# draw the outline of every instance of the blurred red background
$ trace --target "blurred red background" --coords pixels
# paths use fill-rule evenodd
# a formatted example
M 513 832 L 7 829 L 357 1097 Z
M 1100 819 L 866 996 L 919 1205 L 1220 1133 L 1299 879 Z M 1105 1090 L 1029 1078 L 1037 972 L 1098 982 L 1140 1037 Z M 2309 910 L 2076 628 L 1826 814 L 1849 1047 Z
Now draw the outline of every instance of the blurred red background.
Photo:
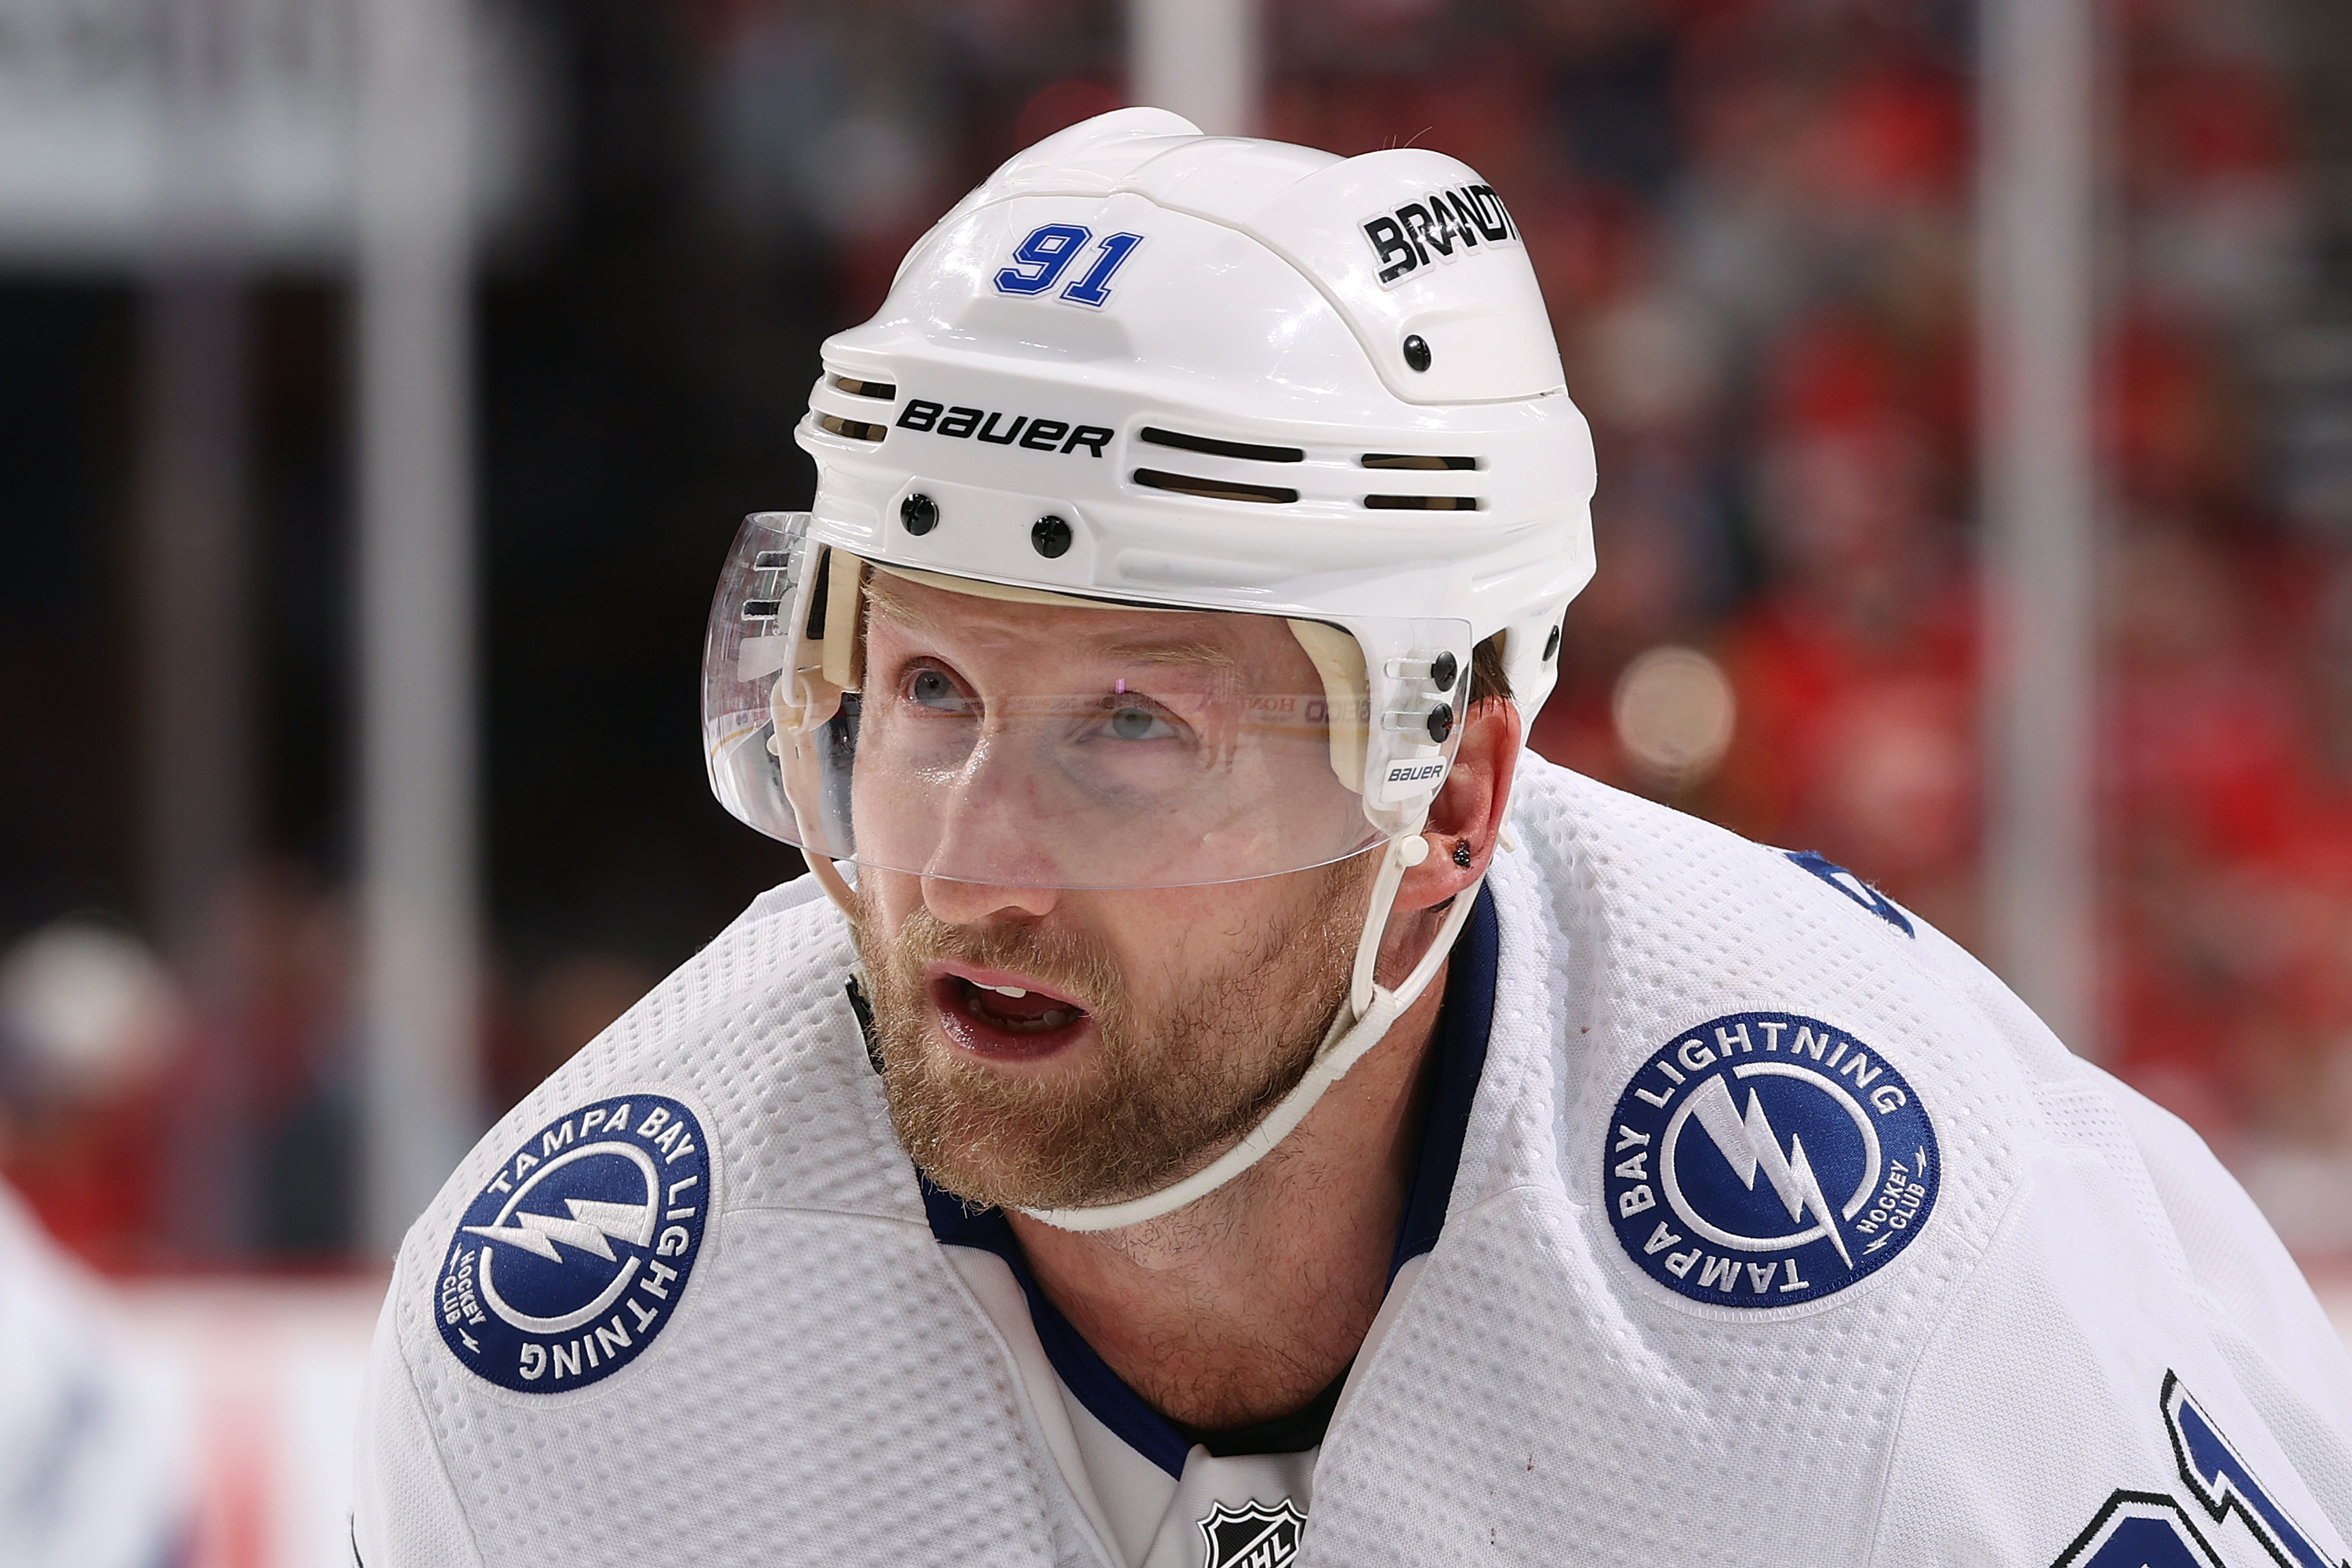
M 1599 576 L 1570 615 L 1561 686 L 1532 734 L 1545 755 L 1782 846 L 1820 850 L 1980 952 L 1986 940 L 1972 279 L 1974 11 L 1961 0 L 1268 0 L 1263 133 L 1348 153 L 1412 142 L 1470 161 L 1510 202 L 1544 285 L 1570 382 L 1599 443 Z M 509 1104 L 796 860 L 735 826 L 705 794 L 693 725 L 701 619 L 719 557 L 741 512 L 805 504 L 814 473 L 790 440 L 823 336 L 873 310 L 905 249 L 959 194 L 1022 144 L 1126 100 L 1122 10 L 1108 1 L 517 0 L 505 9 L 541 89 L 528 210 L 486 247 L 475 286 L 488 1105 Z M 2326 0 L 2109 0 L 2099 6 L 2098 1039 L 2108 1065 L 2211 1140 L 2306 1259 L 2352 1258 L 2352 42 Z M 330 268 L 263 267 L 244 277 L 252 758 L 250 854 L 217 895 L 199 952 L 157 929 L 138 832 L 131 569 L 143 292 L 136 268 L 0 267 L 0 450 L 12 480 L 0 612 L 0 1169 L 68 1248 L 113 1273 L 343 1268 L 358 1256 L 350 883 L 353 865 L 349 285 Z

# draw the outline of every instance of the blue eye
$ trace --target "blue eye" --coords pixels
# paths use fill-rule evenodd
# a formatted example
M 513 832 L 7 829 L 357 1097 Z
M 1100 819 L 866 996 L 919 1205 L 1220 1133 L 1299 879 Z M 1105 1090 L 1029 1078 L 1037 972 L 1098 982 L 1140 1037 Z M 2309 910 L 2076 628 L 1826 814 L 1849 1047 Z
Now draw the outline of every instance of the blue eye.
M 1110 716 L 1109 726 L 1112 733 L 1120 740 L 1134 741 L 1172 738 L 1176 732 L 1174 728 L 1152 711 L 1139 707 L 1129 706 L 1118 709 Z
M 957 689 L 953 681 L 938 669 L 923 668 L 914 672 L 908 683 L 908 696 L 915 703 L 938 711 L 961 714 L 969 712 L 971 705 Z

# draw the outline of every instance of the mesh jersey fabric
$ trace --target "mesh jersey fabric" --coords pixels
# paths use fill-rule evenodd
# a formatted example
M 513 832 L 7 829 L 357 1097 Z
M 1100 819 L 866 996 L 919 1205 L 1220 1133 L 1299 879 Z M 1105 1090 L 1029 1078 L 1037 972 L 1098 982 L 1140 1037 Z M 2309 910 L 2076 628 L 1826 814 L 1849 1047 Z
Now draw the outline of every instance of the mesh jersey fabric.
M 1490 874 L 1500 933 L 1495 1019 L 1441 1237 L 1364 1353 L 1322 1445 L 1300 1562 L 1370 1568 L 1442 1563 L 2059 1563 L 2112 1493 L 2180 1497 L 2221 1562 L 2252 1563 L 2252 1525 L 2194 1512 L 2160 1408 L 2175 1376 L 2326 1553 L 2342 1557 L 2352 1368 L 2276 1239 L 2193 1135 L 2064 1048 L 1972 958 L 1921 921 L 1906 931 L 1776 852 L 1527 756 L 1512 813 L 1518 839 Z M 371 1374 L 354 1536 L 368 1568 L 432 1563 L 635 1563 L 652 1545 L 697 1563 L 1107 1563 L 1109 1558 L 1016 1373 L 1016 1358 L 932 1237 L 839 987 L 853 956 L 840 917 L 798 884 L 768 896 L 499 1123 L 413 1229 L 403 1250 Z M 1822 1017 L 1878 1047 L 1931 1111 L 1942 1170 L 1932 1215 L 1890 1263 L 1831 1296 L 1770 1310 L 1692 1300 L 1650 1277 L 1619 1242 L 1604 1203 L 1602 1153 L 1620 1094 L 1654 1052 L 1703 1020 L 1762 1008 Z M 660 1093 L 694 1107 L 709 1136 L 718 1190 L 700 1261 L 663 1337 L 604 1383 L 562 1394 L 514 1394 L 461 1366 L 436 1333 L 435 1277 L 465 1210 L 520 1137 L 572 1107 L 620 1091 Z

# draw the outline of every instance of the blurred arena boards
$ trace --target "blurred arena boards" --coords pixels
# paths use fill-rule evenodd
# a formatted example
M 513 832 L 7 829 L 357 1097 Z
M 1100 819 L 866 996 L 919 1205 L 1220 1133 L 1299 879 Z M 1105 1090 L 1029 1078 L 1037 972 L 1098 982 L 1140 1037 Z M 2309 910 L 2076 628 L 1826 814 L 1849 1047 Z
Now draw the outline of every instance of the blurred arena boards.
M 325 1568 L 350 1563 L 351 1440 L 367 1351 L 387 1282 L 381 1274 L 316 1279 L 163 1280 L 125 1282 L 117 1287 L 117 1306 L 130 1352 L 143 1377 L 152 1378 L 189 1426 L 197 1498 L 188 1568 Z
M 320 1279 L 154 1280 L 119 1287 L 119 1310 L 142 1375 L 155 1378 L 189 1423 L 199 1470 L 194 1545 L 186 1568 L 348 1568 L 351 1435 L 369 1343 L 386 1283 L 378 1276 Z M 2352 1343 L 2352 1255 L 2306 1263 L 2306 1270 L 2335 1327 Z

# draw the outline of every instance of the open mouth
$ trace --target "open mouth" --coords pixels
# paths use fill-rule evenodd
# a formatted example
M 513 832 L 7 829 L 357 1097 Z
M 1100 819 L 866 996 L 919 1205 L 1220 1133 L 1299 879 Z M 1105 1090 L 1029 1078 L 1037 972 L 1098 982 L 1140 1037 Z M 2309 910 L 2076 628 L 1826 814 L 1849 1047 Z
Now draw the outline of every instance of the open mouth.
M 1091 1014 L 1074 1000 L 1024 984 L 1022 977 L 950 971 L 934 973 L 931 984 L 932 999 L 946 1032 L 956 1044 L 979 1054 L 1000 1058 L 1031 1058 L 1053 1054 L 1074 1043 L 1085 1030 Z

